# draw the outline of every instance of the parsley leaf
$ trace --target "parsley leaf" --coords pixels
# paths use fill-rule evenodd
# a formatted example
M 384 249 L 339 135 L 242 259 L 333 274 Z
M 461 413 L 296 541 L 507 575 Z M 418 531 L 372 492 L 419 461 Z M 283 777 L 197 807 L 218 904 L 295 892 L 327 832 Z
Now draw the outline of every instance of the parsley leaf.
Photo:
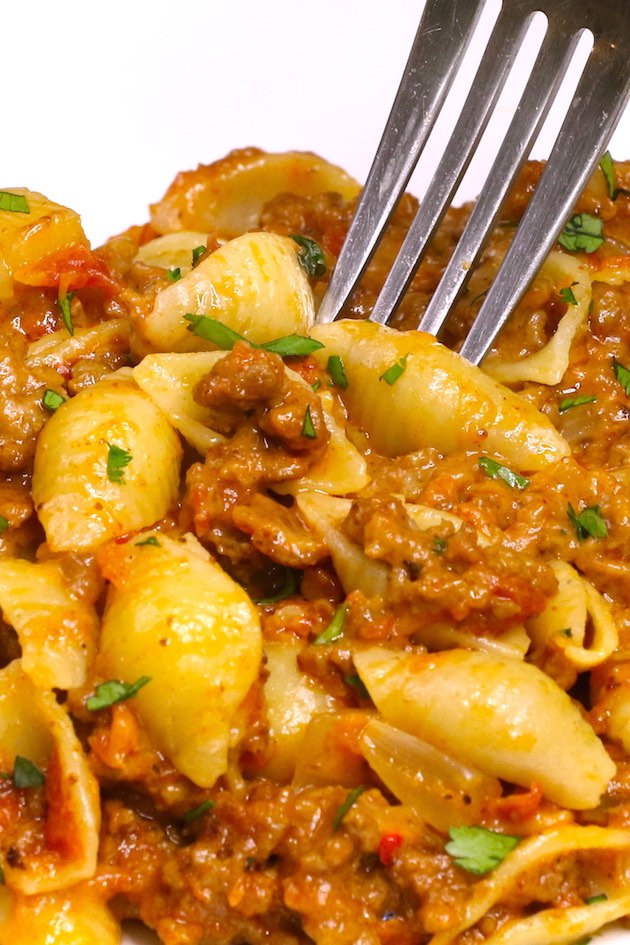
M 409 355 L 405 355 L 387 369 L 379 378 L 379 380 L 384 380 L 388 385 L 392 386 L 400 377 L 406 369 L 406 365 Z
M 114 444 L 108 444 L 107 469 L 107 475 L 110 481 L 119 484 L 124 484 L 124 468 L 132 461 L 132 455 L 127 451 L 121 447 Z
M 320 645 L 331 644 L 343 636 L 344 630 L 344 626 L 348 608 L 347 602 L 336 609 L 331 621 L 328 625 L 313 641 L 313 645 Z
M 1 534 L 6 530 L 8 529 L 10 524 L 8 520 L 5 516 L 1 515 L 0 516 L 0 534 Z
M 333 819 L 332 827 L 334 832 L 337 832 L 340 828 L 342 822 L 346 815 L 361 795 L 365 790 L 365 786 L 359 785 L 348 792 L 348 793 L 344 801 L 338 809 Z
M 566 303 L 572 305 L 578 305 L 577 300 L 573 291 L 573 286 L 578 284 L 575 280 L 570 286 L 560 289 L 559 294 L 560 298 Z
M 182 818 L 184 824 L 188 825 L 198 819 L 207 812 L 213 809 L 215 805 L 213 800 L 208 799 L 185 813 Z
M 605 901 L 607 901 L 608 897 L 605 893 L 600 893 L 602 894 L 597 894 L 589 897 L 584 900 L 586 905 L 590 905 Z
M 454 858 L 457 865 L 468 872 L 478 875 L 483 875 L 495 869 L 518 844 L 522 838 L 518 836 L 503 834 L 477 826 L 461 826 L 449 828 L 450 842 L 446 844 L 445 850 Z
M 148 546 L 161 547 L 159 542 L 156 536 L 152 535 L 146 538 L 135 542 L 134 544 L 139 547 L 144 546 Z
M 587 213 L 581 213 L 573 215 L 565 226 L 558 240 L 562 247 L 572 252 L 579 251 L 591 253 L 598 249 L 605 241 L 603 235 L 603 221 L 599 218 Z
M 558 404 L 558 409 L 561 413 L 579 406 L 594 402 L 596 401 L 596 394 L 590 395 L 580 395 L 574 398 L 565 398 Z
M 97 685 L 95 689 L 95 694 L 86 699 L 86 707 L 91 711 L 98 711 L 124 701 L 132 697 L 144 686 L 151 681 L 151 677 L 146 676 L 142 676 L 134 682 L 130 684 L 119 680 L 110 680 Z
M 0 191 L 0 210 L 30 214 L 30 208 L 27 199 L 24 195 L 11 193 L 6 191 Z
M 291 234 L 291 237 L 301 248 L 298 254 L 298 261 L 301 267 L 308 276 L 314 278 L 318 278 L 324 275 L 327 270 L 326 258 L 319 244 L 313 239 L 297 234 Z
M 192 265 L 194 266 L 202 255 L 205 253 L 207 247 L 204 245 L 200 245 L 192 250 Z
M 624 188 L 617 187 L 617 182 L 614 164 L 611 154 L 607 151 L 603 156 L 599 164 L 601 170 L 604 176 L 608 190 L 608 194 L 611 200 L 615 201 L 620 194 L 629 195 L 629 191 Z
M 42 406 L 52 412 L 56 411 L 65 401 L 65 399 L 62 395 L 55 391 L 47 388 L 42 397 Z
M 578 540 L 582 541 L 589 537 L 600 538 L 605 538 L 608 534 L 608 529 L 605 521 L 600 513 L 599 506 L 596 505 L 587 507 L 578 514 L 570 502 L 567 511 L 568 516 L 575 529 Z
M 74 336 L 74 327 L 72 317 L 70 304 L 74 296 L 74 292 L 70 292 L 62 297 L 58 297 L 58 304 L 61 314 L 63 322 L 70 335 Z
M 630 397 L 630 369 L 621 364 L 617 359 L 613 357 L 612 364 L 615 377 L 624 389 L 626 394 Z
M 301 434 L 305 437 L 311 439 L 315 439 L 317 435 L 313 422 L 310 410 L 310 406 L 307 406 L 305 412 Z
M 168 280 L 172 282 L 176 282 L 182 278 L 181 267 L 176 267 L 168 270 L 167 275 Z
M 15 758 L 12 776 L 14 784 L 18 788 L 42 787 L 45 782 L 45 775 L 33 762 L 24 757 L 17 755 Z
M 346 389 L 348 385 L 348 381 L 342 359 L 339 355 L 331 355 L 328 359 L 326 369 L 334 385 L 340 389 Z
M 500 479 L 512 488 L 523 490 L 529 486 L 530 480 L 513 471 L 507 467 L 486 456 L 478 458 L 478 466 L 490 477 L 496 479 Z

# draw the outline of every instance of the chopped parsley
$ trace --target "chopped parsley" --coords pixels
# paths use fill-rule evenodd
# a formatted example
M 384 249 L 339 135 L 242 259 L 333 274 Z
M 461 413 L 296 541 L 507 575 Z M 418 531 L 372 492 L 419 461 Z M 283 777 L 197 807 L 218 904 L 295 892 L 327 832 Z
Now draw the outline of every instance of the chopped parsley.
M 446 844 L 445 850 L 454 858 L 456 864 L 468 872 L 478 875 L 483 875 L 495 869 L 518 844 L 522 838 L 518 836 L 503 834 L 478 826 L 461 826 L 449 828 L 450 842 Z
M 137 547 L 148 546 L 161 547 L 157 537 L 152 535 L 144 539 L 134 542 Z
M 517 473 L 487 456 L 479 457 L 478 466 L 490 477 L 496 479 L 500 479 L 512 488 L 523 490 L 529 486 L 530 480 Z
M 181 267 L 176 267 L 168 270 L 167 274 L 167 278 L 172 282 L 176 282 L 182 278 Z
M 434 538 L 432 548 L 433 552 L 437 554 L 442 554 L 446 551 L 447 544 L 445 539 L 439 536 Z
M 4 191 L 0 191 L 0 210 L 30 214 L 30 208 L 27 199 L 24 195 Z
M 600 513 L 599 506 L 596 505 L 587 507 L 578 514 L 570 502 L 567 511 L 568 516 L 575 529 L 578 540 L 582 541 L 589 537 L 598 538 L 605 538 L 608 534 L 608 529 L 605 521 Z
M 331 355 L 328 359 L 326 369 L 334 385 L 335 386 L 340 389 L 346 389 L 348 385 L 348 381 L 342 359 L 339 355 Z
M 603 234 L 603 220 L 587 212 L 573 215 L 559 236 L 558 241 L 562 247 L 572 252 L 580 251 L 591 253 L 597 250 L 605 241 Z
M 276 593 L 268 597 L 256 599 L 255 603 L 263 605 L 275 603 L 286 599 L 291 596 L 296 592 L 298 585 L 298 579 L 300 572 L 285 566 L 284 571 L 284 578 L 282 584 Z
M 406 369 L 407 360 L 409 356 L 408 354 L 399 359 L 399 360 L 390 366 L 378 379 L 384 381 L 391 386 L 399 379 Z
M 65 398 L 57 392 L 51 389 L 47 388 L 42 397 L 42 406 L 51 412 L 55 411 L 65 402 Z
M 608 896 L 604 893 L 600 893 L 602 894 L 597 894 L 589 897 L 585 899 L 585 904 L 590 905 L 606 901 L 608 900 Z
M 356 802 L 360 796 L 365 790 L 365 786 L 359 785 L 348 792 L 348 793 L 344 801 L 339 807 L 333 819 L 333 831 L 337 832 L 340 828 L 342 822 L 349 811 Z
M 209 316 L 199 315 L 188 313 L 184 317 L 189 323 L 188 330 L 204 340 L 208 341 L 225 350 L 231 350 L 238 341 L 244 341 L 255 348 L 269 351 L 278 354 L 283 357 L 290 356 L 305 356 L 324 346 L 321 342 L 296 334 L 281 337 L 262 344 L 258 344 L 250 341 L 220 321 Z
M 214 808 L 214 800 L 208 799 L 186 812 L 182 817 L 183 823 L 187 825 L 198 819 L 206 813 Z
M 121 447 L 114 444 L 108 444 L 107 469 L 107 475 L 110 481 L 117 484 L 124 484 L 124 469 L 132 461 L 132 455 L 127 451 Z
M 570 286 L 560 289 L 559 295 L 562 300 L 569 305 L 578 305 L 577 300 L 573 291 L 573 286 L 578 284 L 575 280 Z
M 13 781 L 16 787 L 21 789 L 23 788 L 42 787 L 45 782 L 45 775 L 33 762 L 24 757 L 17 755 L 15 758 L 12 776 Z
M 194 266 L 202 255 L 204 254 L 207 248 L 205 245 L 200 245 L 192 250 L 192 265 Z
M 324 275 L 327 270 L 326 258 L 321 248 L 317 242 L 310 238 L 297 234 L 292 234 L 291 237 L 300 247 L 300 251 L 298 254 L 298 261 L 301 267 L 308 276 L 314 278 L 318 278 Z
M 348 608 L 348 605 L 345 603 L 337 607 L 331 621 L 328 625 L 313 641 L 314 645 L 322 645 L 331 644 L 342 637 L 344 632 L 344 626 Z
M 317 435 L 313 422 L 310 410 L 310 406 L 307 406 L 305 413 L 301 432 L 304 437 L 311 439 L 315 439 Z
M 621 364 L 617 359 L 613 357 L 612 362 L 613 370 L 615 377 L 624 389 L 626 394 L 630 397 L 630 369 Z
M 86 699 L 86 707 L 91 711 L 97 711 L 127 700 L 132 697 L 151 680 L 151 677 L 145 676 L 141 676 L 135 682 L 130 684 L 119 680 L 110 680 L 97 685 L 95 689 L 95 694 Z
M 5 516 L 1 515 L 0 516 L 0 534 L 1 534 L 6 530 L 8 529 L 10 524 L 8 520 Z
M 558 631 L 558 635 L 560 635 L 567 638 L 572 638 L 573 636 L 573 632 L 571 628 L 567 627 L 562 629 Z
M 71 336 L 74 335 L 74 328 L 71 311 L 71 302 L 74 296 L 74 292 L 70 292 L 65 295 L 58 297 L 58 304 L 64 325 Z
M 558 406 L 558 409 L 561 413 L 579 406 L 595 402 L 597 398 L 595 394 L 589 395 L 579 395 L 575 397 L 569 397 L 562 399 Z
M 617 187 L 617 181 L 614 163 L 611 154 L 607 151 L 603 156 L 599 164 L 601 170 L 604 176 L 608 190 L 608 194 L 611 200 L 615 201 L 620 194 L 629 195 L 630 192 L 624 188 Z

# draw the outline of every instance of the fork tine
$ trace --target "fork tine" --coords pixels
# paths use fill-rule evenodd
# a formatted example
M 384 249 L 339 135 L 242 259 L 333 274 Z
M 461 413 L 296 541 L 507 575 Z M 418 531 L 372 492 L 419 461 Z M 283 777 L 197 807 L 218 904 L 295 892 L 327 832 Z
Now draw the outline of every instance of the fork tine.
M 615 41 L 614 37 L 608 41 L 597 43 L 588 61 L 548 162 L 501 267 L 487 295 L 460 353 L 473 363 L 479 363 L 490 347 L 499 329 L 520 300 L 553 244 L 606 147 L 610 134 L 630 97 L 630 56 L 611 55 L 611 46 Z M 611 103 L 611 89 L 626 91 Z
M 424 198 L 370 315 L 371 320 L 385 324 L 391 319 L 413 278 L 430 240 L 438 226 L 468 166 L 489 119 L 534 15 L 530 3 L 526 2 L 518 9 L 504 5 L 495 24 L 471 89 L 445 151 L 428 187 Z
M 398 91 L 352 224 L 317 316 L 318 323 L 329 323 L 337 316 L 365 269 L 384 228 L 407 184 L 437 114 L 450 87 L 487 0 L 449 0 L 450 10 L 445 13 L 445 0 L 427 0 Z M 451 29 L 445 28 L 445 19 L 450 14 L 452 20 Z M 435 62 L 446 65 L 445 69 L 435 69 Z
M 498 215 L 502 203 L 516 175 L 526 159 L 531 144 L 542 124 L 553 101 L 570 62 L 579 38 L 578 31 L 567 37 L 562 28 L 565 24 L 560 21 L 558 30 L 550 23 L 530 77 L 482 191 L 440 282 L 419 324 L 419 329 L 437 335 L 451 308 L 465 284 L 472 268 L 478 259 L 485 241 Z

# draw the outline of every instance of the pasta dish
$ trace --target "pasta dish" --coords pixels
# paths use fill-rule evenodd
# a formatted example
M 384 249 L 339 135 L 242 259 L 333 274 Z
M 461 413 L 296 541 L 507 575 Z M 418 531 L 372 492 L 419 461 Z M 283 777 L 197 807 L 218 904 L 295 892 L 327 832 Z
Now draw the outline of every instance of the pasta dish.
M 309 153 L 268 154 L 252 147 L 178 175 L 145 222 L 93 249 L 75 212 L 34 191 L 9 187 L 0 197 L 0 944 L 115 945 L 127 921 L 141 921 L 166 945 L 545 945 L 580 942 L 630 915 L 630 166 L 605 156 L 545 265 L 480 369 L 457 354 L 542 169 L 528 163 L 439 341 L 415 329 L 471 209 L 450 209 L 390 328 L 366 319 L 417 206 L 406 194 L 343 319 L 317 326 L 314 318 L 351 219 L 360 186 L 342 170 Z

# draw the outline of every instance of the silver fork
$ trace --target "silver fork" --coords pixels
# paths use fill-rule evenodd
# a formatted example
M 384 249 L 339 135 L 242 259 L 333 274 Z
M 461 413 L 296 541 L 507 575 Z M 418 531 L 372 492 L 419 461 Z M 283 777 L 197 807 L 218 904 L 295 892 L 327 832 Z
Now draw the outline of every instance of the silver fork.
M 541 11 L 547 17 L 547 28 L 530 76 L 481 193 L 444 275 L 418 327 L 437 335 L 477 260 L 510 186 L 523 163 L 557 93 L 582 34 L 589 29 L 593 38 L 592 48 L 543 173 L 497 275 L 464 342 L 461 354 L 473 363 L 479 363 L 542 264 L 603 153 L 630 96 L 630 0 L 504 0 L 469 93 L 449 143 L 369 318 L 385 325 L 393 316 L 470 162 L 534 16 Z M 350 228 L 316 319 L 320 324 L 336 320 L 365 269 L 404 190 L 453 81 L 487 0 L 427 0 L 395 100 Z

